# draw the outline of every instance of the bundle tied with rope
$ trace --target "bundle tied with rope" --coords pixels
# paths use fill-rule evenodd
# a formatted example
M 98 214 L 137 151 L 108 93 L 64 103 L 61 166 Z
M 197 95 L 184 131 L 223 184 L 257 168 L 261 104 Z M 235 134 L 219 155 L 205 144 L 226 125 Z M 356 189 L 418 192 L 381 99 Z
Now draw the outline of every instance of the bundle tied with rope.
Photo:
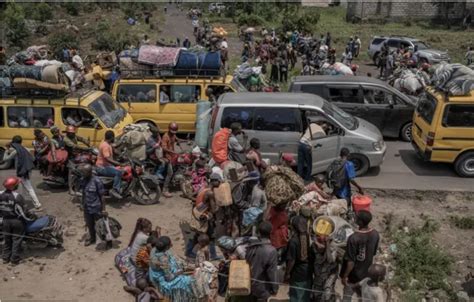
M 268 201 L 275 205 L 284 204 L 291 202 L 299 198 L 305 192 L 304 182 L 301 177 L 288 167 L 276 166 L 272 166 L 263 174 L 263 178 L 265 187 L 265 193 Z

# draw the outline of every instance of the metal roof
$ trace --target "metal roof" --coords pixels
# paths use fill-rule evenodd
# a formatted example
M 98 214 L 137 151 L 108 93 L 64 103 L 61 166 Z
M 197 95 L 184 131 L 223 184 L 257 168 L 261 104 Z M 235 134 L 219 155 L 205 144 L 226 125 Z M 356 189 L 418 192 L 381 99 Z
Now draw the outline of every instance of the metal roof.
M 324 99 L 318 96 L 313 94 L 301 93 L 277 93 L 255 92 L 241 92 L 237 93 L 226 93 L 222 95 L 219 99 L 219 104 L 227 104 L 250 105 L 286 105 L 290 104 L 301 105 L 308 105 L 315 106 L 321 108 L 324 103 Z
M 296 76 L 292 82 L 294 83 L 309 82 L 320 82 L 343 83 L 358 83 L 375 84 L 387 86 L 386 82 L 380 80 L 373 77 L 359 76 L 339 76 L 323 75 L 321 76 L 317 75 L 315 76 Z

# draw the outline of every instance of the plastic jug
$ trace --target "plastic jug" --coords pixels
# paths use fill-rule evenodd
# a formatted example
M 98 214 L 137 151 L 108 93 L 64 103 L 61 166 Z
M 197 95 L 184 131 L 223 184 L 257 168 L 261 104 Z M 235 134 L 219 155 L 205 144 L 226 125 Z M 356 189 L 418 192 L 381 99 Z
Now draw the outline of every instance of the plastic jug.
M 197 145 L 201 148 L 206 149 L 208 144 L 209 134 L 209 129 L 208 129 L 211 116 L 211 112 L 210 109 L 212 105 L 211 102 L 202 100 L 197 103 L 196 120 L 196 127 L 195 140 Z
M 227 182 L 223 182 L 218 187 L 214 189 L 214 195 L 216 202 L 219 207 L 223 207 L 227 206 L 232 205 L 233 201 L 232 199 L 231 188 L 230 184 Z

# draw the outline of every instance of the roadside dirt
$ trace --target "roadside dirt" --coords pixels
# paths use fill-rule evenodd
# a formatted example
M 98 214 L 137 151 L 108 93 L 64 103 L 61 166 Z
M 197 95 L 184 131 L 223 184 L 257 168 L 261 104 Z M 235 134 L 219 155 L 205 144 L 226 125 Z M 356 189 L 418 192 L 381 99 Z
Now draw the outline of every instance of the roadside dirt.
M 176 196 L 170 199 L 163 199 L 161 204 L 150 206 L 133 205 L 126 207 L 124 203 L 109 202 L 107 210 L 111 216 L 119 220 L 123 227 L 120 241 L 115 242 L 113 250 L 101 251 L 101 244 L 96 248 L 83 246 L 83 240 L 86 232 L 81 211 L 65 192 L 51 192 L 38 189 L 46 213 L 56 215 L 65 226 L 64 249 L 27 249 L 23 254 L 23 262 L 14 268 L 0 264 L 0 300 L 14 299 L 97 301 L 132 301 L 132 297 L 122 290 L 124 283 L 114 265 L 114 256 L 121 249 L 127 245 L 137 218 L 145 217 L 151 220 L 155 226 L 161 226 L 163 234 L 170 236 L 173 242 L 173 250 L 177 255 L 184 256 L 184 242 L 180 227 L 180 222 L 187 219 L 190 214 L 191 208 L 189 201 Z M 472 253 L 473 232 L 460 230 L 452 227 L 447 216 L 456 214 L 461 216 L 474 211 L 473 197 L 469 194 L 457 193 L 403 191 L 388 191 L 378 190 L 369 192 L 376 199 L 372 209 L 375 217 L 374 227 L 381 231 L 385 228 L 383 216 L 390 213 L 394 213 L 394 223 L 406 220 L 416 224 L 420 223 L 423 216 L 432 217 L 442 224 L 435 237 L 441 248 L 449 252 L 456 260 L 452 280 L 458 287 L 468 273 L 474 273 L 474 261 Z M 382 240 L 382 252 L 378 257 L 383 258 L 390 243 Z M 285 299 L 288 289 L 281 287 L 278 298 Z M 7 175 L 9 171 L 0 171 L 0 182 Z M 35 175 L 34 182 L 38 185 L 39 176 Z

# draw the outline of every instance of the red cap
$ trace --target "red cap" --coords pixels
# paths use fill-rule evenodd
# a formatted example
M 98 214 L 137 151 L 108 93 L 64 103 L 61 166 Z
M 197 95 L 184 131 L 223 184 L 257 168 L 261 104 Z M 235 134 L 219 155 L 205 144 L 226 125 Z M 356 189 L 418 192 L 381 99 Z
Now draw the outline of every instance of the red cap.
M 18 178 L 13 176 L 11 177 L 6 178 L 4 182 L 3 183 L 4 188 L 11 191 L 16 189 L 16 187 L 20 184 L 21 180 Z

